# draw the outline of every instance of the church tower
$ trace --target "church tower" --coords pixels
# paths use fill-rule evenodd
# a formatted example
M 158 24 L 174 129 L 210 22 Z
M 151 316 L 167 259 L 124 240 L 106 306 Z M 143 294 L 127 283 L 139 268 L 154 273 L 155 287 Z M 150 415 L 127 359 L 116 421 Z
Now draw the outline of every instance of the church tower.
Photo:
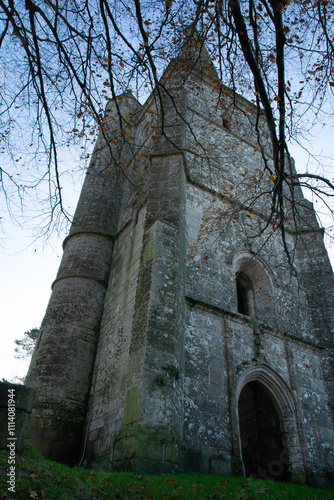
M 259 119 L 261 142 L 270 161 L 270 148 L 265 122 L 251 103 L 222 86 L 203 42 L 192 39 L 167 68 L 157 88 L 142 107 L 129 91 L 107 105 L 105 120 L 87 174 L 70 232 L 64 243 L 64 253 L 27 378 L 27 384 L 38 391 L 27 437 L 44 454 L 65 461 L 85 461 L 105 469 L 150 472 L 166 472 L 181 469 L 220 474 L 252 475 L 328 486 L 334 473 L 333 382 L 333 275 L 312 205 L 296 186 L 294 203 L 298 206 L 298 233 L 292 226 L 286 230 L 285 243 L 294 258 L 294 267 L 289 263 L 280 233 L 270 226 L 264 230 L 268 207 L 267 193 L 273 180 L 263 170 L 263 156 L 255 127 Z

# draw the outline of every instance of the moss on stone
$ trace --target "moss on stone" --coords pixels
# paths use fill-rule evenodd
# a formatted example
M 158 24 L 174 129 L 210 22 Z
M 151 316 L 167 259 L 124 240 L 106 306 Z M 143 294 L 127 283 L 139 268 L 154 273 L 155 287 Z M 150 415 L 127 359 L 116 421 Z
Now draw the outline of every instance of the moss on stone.
M 112 462 L 112 468 L 115 470 L 121 469 L 135 472 L 136 471 L 157 473 L 174 470 L 180 467 L 181 461 L 182 446 L 180 438 L 172 429 L 155 426 L 142 423 L 124 427 L 115 438 Z

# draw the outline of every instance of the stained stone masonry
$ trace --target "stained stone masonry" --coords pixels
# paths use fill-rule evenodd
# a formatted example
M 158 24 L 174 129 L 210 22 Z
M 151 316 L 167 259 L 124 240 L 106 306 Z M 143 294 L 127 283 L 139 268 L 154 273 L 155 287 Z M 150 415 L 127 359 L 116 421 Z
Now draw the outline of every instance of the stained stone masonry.
M 107 105 L 105 123 L 92 157 L 69 236 L 65 240 L 64 253 L 27 378 L 27 384 L 37 390 L 28 436 L 30 441 L 47 456 L 74 463 L 84 460 L 93 466 L 110 470 L 130 470 L 144 472 L 168 472 L 181 469 L 218 474 L 249 475 L 331 486 L 334 476 L 333 377 L 333 275 L 313 209 L 297 186 L 295 195 L 300 209 L 299 233 L 287 230 L 286 244 L 295 250 L 295 273 L 289 265 L 280 236 L 275 232 L 264 245 L 266 235 L 250 238 L 258 226 L 259 214 L 265 214 L 268 197 L 259 198 L 252 207 L 254 214 L 243 207 L 243 193 L 235 200 L 220 193 L 239 185 L 245 171 L 255 175 L 263 165 L 254 127 L 256 111 L 252 104 L 225 87 L 218 100 L 219 79 L 203 44 L 193 39 L 170 64 L 163 75 L 162 109 L 154 92 L 142 107 L 129 91 Z M 131 141 L 125 142 L 119 117 L 131 116 Z M 230 221 L 217 216 L 233 203 L 241 204 Z M 265 122 L 260 116 L 263 141 L 269 146 Z M 127 164 L 126 176 L 120 171 Z

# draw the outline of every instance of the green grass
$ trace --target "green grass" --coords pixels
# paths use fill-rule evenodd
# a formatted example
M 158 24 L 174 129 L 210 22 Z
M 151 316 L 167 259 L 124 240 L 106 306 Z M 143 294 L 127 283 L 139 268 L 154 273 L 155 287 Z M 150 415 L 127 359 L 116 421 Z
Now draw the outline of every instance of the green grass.
M 318 490 L 310 487 L 250 478 L 244 478 L 182 473 L 172 475 L 139 475 L 127 473 L 110 473 L 94 471 L 76 467 L 71 468 L 59 463 L 46 459 L 29 446 L 22 454 L 17 454 L 16 461 L 16 483 L 15 494 L 8 492 L 6 474 L 8 455 L 6 451 L 0 451 L 0 463 L 2 474 L 0 478 L 0 500 L 13 499 L 18 500 L 31 499 L 57 500 L 114 499 L 212 499 L 242 499 L 247 500 L 288 498 L 289 499 L 334 499 L 334 492 L 326 490 Z

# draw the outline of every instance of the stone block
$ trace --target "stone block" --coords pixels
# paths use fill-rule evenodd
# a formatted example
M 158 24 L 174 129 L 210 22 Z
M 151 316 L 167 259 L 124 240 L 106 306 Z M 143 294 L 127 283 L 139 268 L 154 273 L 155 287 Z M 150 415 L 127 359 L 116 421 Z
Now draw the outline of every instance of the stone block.
M 25 386 L 3 382 L 0 382 L 0 448 L 6 449 L 8 442 L 8 438 L 16 438 L 15 442 L 17 451 L 21 451 L 23 447 L 29 423 L 29 421 L 33 405 L 35 394 L 35 390 Z
M 35 439 L 31 440 L 27 437 L 27 441 L 33 444 L 34 447 L 43 455 L 48 457 L 52 456 L 52 451 L 53 441 L 49 440 L 41 439 Z
M 39 427 L 32 427 L 30 426 L 28 431 L 27 434 L 27 439 L 30 440 L 39 440 L 43 439 L 44 435 L 44 429 Z
M 50 440 L 55 441 L 61 437 L 59 430 L 55 429 L 44 429 L 43 434 L 43 438 L 47 440 Z M 30 436 L 33 437 L 31 433 L 32 433 L 33 429 L 31 429 L 29 433 Z

